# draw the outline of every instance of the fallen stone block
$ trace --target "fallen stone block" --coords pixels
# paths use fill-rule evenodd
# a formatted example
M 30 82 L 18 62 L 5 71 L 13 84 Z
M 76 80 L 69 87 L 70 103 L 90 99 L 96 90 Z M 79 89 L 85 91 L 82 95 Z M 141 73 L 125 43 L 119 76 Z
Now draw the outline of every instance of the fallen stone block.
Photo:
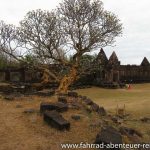
M 78 95 L 78 98 L 82 99 L 83 96 L 82 95 Z
M 91 114 L 89 113 L 92 113 L 92 110 L 90 106 L 88 104 L 85 108 L 86 112 L 87 110 L 87 113 Z
M 88 99 L 84 99 L 82 100 L 86 103 L 84 104 L 91 105 L 93 104 L 93 101 L 91 99 L 87 98 Z
M 42 96 L 50 96 L 54 95 L 55 91 L 53 90 L 41 90 L 43 91 L 39 91 L 38 90 L 37 95 Z
M 16 98 L 14 96 L 10 95 L 9 96 L 5 96 L 4 99 L 10 101 L 12 101 Z
M 88 98 L 85 96 L 81 96 L 82 100 L 86 100 Z
M 98 111 L 97 112 L 98 114 L 102 116 L 106 116 L 107 114 L 105 109 L 103 108 L 105 107 L 99 107 Z
M 92 111 L 97 112 L 98 112 L 99 108 L 99 107 L 100 106 L 95 103 L 94 102 L 91 106 Z
M 121 134 L 129 136 L 133 136 L 136 135 L 140 137 L 144 137 L 141 135 L 143 134 L 138 131 L 134 129 L 125 127 L 121 126 L 123 127 L 120 127 L 120 130 L 119 130 Z
M 70 128 L 70 123 L 62 117 L 63 116 L 58 113 L 59 112 L 53 111 L 48 111 L 44 112 L 44 121 L 46 122 L 51 126 L 59 130 L 69 130 Z
M 58 96 L 58 101 L 63 103 L 67 103 L 67 98 L 64 96 Z
M 115 116 L 112 116 L 111 119 L 114 123 L 119 124 L 121 124 L 125 121 L 119 117 Z
M 95 144 L 103 144 L 101 143 L 107 144 L 111 144 L 109 143 L 116 144 L 123 144 L 123 142 L 121 134 L 114 128 L 110 126 L 109 126 L 105 128 L 102 128 L 101 132 L 97 134 L 95 142 Z M 119 150 L 119 148 L 114 148 L 115 150 Z
M 79 115 L 73 115 L 70 117 L 74 120 L 80 120 L 81 118 L 81 116 Z
M 74 102 L 74 103 L 69 104 L 69 108 L 79 110 L 82 106 L 78 103 Z
M 141 121 L 145 123 L 149 123 L 150 122 L 150 118 L 146 117 L 144 117 L 140 119 Z
M 68 92 L 68 96 L 72 97 L 76 97 L 77 98 L 78 97 L 78 93 L 76 92 Z
M 63 112 L 68 110 L 68 105 L 61 102 L 54 103 L 48 102 L 44 102 L 42 103 L 41 103 L 40 107 L 40 111 L 41 113 L 46 111 L 47 110 L 51 111 L 54 110 L 58 111 L 59 112 Z
M 37 111 L 35 110 L 31 108 L 32 109 L 28 109 L 24 110 L 24 113 L 28 114 L 35 113 Z

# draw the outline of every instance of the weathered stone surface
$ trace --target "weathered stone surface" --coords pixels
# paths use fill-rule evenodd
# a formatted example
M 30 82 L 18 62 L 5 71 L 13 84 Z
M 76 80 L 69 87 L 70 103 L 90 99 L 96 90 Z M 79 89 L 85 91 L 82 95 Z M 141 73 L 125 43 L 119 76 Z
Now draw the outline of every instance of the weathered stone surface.
M 82 95 L 78 95 L 78 98 L 82 99 Z
M 35 111 L 37 110 L 30 108 L 32 109 L 25 109 L 24 112 L 25 113 L 29 114 L 37 112 Z
M 121 118 L 117 116 L 112 116 L 111 119 L 114 123 L 121 124 L 125 121 Z
M 69 108 L 79 110 L 81 107 L 82 106 L 78 103 L 71 103 L 69 106 Z
M 110 126 L 105 127 L 107 128 L 102 128 L 101 132 L 99 133 L 98 134 L 96 137 L 95 143 L 98 144 L 103 144 L 101 143 L 107 144 L 111 144 L 109 143 L 116 144 L 123 144 L 123 142 L 121 134 L 114 128 Z
M 14 96 L 10 95 L 9 96 L 5 96 L 4 99 L 10 101 L 12 101 L 16 98 Z
M 146 117 L 144 117 L 140 119 L 142 122 L 146 123 L 150 123 L 150 118 Z
M 81 118 L 81 116 L 79 115 L 73 115 L 70 117 L 74 120 L 80 120 Z
M 68 91 L 68 96 L 73 97 L 78 97 L 78 93 L 76 92 L 71 92 L 73 91 L 69 92 Z
M 92 113 L 92 110 L 90 106 L 88 104 L 85 108 L 88 113 Z
M 18 93 L 24 93 L 25 91 L 25 86 L 14 86 L 13 88 L 13 92 Z
M 20 72 L 11 72 L 10 75 L 10 80 L 13 82 L 19 82 L 21 80 L 21 76 Z
M 36 93 L 36 94 L 40 96 L 50 96 L 54 95 L 55 91 L 53 90 L 45 90 L 47 89 L 39 91 Z
M 91 108 L 93 111 L 98 112 L 99 108 L 99 107 L 100 106 L 95 103 L 94 102 L 91 106 Z
M 134 129 L 126 127 L 120 127 L 119 131 L 120 131 L 121 134 L 126 135 L 132 136 L 137 135 L 137 136 L 142 137 L 142 133 L 141 133 L 138 131 Z
M 106 65 L 108 63 L 108 59 L 103 49 L 101 48 L 99 53 L 98 53 L 97 57 L 95 61 L 95 63 L 98 63 L 100 65 Z
M 0 82 L 1 82 L 5 81 L 5 72 L 0 72 Z
M 147 58 L 145 56 L 142 62 L 141 61 L 141 66 L 150 66 L 150 64 Z
M 100 114 L 102 116 L 106 116 L 107 114 L 105 109 L 103 108 L 105 107 L 99 107 L 98 112 L 97 110 L 98 114 Z
M 42 104 L 41 102 L 40 108 L 40 112 L 45 112 L 43 111 L 49 110 L 50 111 L 55 110 L 59 112 L 63 112 L 68 110 L 68 105 L 61 102 L 52 103 L 50 102 L 43 102 Z
M 67 103 L 67 97 L 63 96 L 58 96 L 58 101 L 63 103 Z
M 82 100 L 86 103 L 84 104 L 91 105 L 93 104 L 93 101 L 91 99 L 87 98 L 88 99 L 84 99 Z
M 57 129 L 61 130 L 65 130 L 65 129 L 69 130 L 70 128 L 70 123 L 62 117 L 63 116 L 58 113 L 59 112 L 53 111 L 45 111 L 44 114 L 44 121 L 45 121 L 51 126 Z
M 88 98 L 85 96 L 81 96 L 82 100 L 86 100 Z

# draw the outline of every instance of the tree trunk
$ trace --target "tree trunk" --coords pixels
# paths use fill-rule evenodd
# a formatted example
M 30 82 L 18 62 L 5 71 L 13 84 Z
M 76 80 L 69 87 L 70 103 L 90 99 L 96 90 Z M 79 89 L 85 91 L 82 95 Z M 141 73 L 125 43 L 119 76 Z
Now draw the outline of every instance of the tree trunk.
M 74 64 L 71 68 L 69 73 L 67 74 L 69 75 L 65 75 L 60 82 L 60 84 L 57 91 L 59 93 L 67 93 L 69 87 L 77 78 L 77 66 L 75 65 Z
M 50 77 L 57 82 L 59 82 L 59 80 L 54 73 L 50 72 L 50 70 L 46 68 L 42 68 L 43 72 L 43 75 L 41 79 L 42 81 L 39 83 L 34 83 L 33 82 L 32 87 L 37 88 L 44 88 L 45 85 L 51 81 L 50 78 Z

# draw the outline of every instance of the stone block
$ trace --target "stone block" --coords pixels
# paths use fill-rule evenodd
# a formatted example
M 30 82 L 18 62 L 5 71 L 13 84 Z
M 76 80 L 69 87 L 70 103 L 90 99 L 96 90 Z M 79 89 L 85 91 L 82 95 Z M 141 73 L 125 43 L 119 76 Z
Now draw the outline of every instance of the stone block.
M 58 102 L 67 103 L 67 98 L 64 96 L 58 96 Z
M 59 112 L 63 112 L 68 110 L 68 105 L 61 102 L 52 103 L 50 102 L 44 102 L 42 103 L 41 103 L 40 107 L 40 111 L 41 113 L 46 111 L 47 110 L 51 111 L 54 110 L 58 111 Z
M 85 103 L 85 104 L 89 105 L 93 105 L 93 101 L 91 99 L 88 98 L 83 100 Z
M 78 93 L 76 92 L 68 92 L 68 96 L 72 97 L 76 97 L 77 98 L 78 97 Z
M 53 90 L 40 90 L 42 91 L 38 91 L 37 94 L 37 95 L 42 96 L 50 96 L 54 95 L 55 91 Z
M 91 106 L 91 108 L 94 112 L 98 112 L 99 108 L 99 107 L 100 106 L 95 103 L 94 102 Z
M 69 130 L 70 128 L 70 123 L 62 117 L 63 116 L 58 113 L 59 112 L 53 111 L 48 111 L 44 112 L 44 121 L 46 122 L 51 126 L 59 130 Z
M 98 114 L 100 114 L 102 116 L 106 116 L 107 114 L 105 109 L 103 108 L 105 107 L 99 107 L 98 112 L 97 110 Z
M 70 117 L 74 120 L 80 120 L 81 118 L 81 116 L 79 115 L 73 115 Z
M 97 134 L 95 142 L 97 144 L 103 144 L 101 143 L 107 144 L 111 144 L 109 143 L 116 144 L 123 144 L 123 142 L 121 134 L 114 128 L 110 126 L 107 127 L 103 128 L 102 128 L 101 132 Z M 119 150 L 119 148 L 114 148 L 115 150 Z

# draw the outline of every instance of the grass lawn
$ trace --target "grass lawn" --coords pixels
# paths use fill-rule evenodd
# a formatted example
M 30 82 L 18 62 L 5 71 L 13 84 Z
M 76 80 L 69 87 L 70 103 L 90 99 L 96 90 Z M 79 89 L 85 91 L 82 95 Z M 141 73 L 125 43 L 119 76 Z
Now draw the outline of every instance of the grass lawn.
M 130 90 L 124 89 L 106 89 L 95 87 L 87 89 L 83 89 L 77 90 L 78 93 L 82 95 L 85 95 L 90 98 L 94 101 L 101 106 L 105 106 L 103 107 L 110 113 L 115 115 L 117 104 L 120 108 L 123 107 L 125 103 L 126 111 L 126 113 L 129 113 L 132 119 L 131 120 L 137 119 L 138 120 L 142 117 L 150 117 L 150 84 L 133 84 L 135 85 L 131 85 L 131 89 Z M 150 141 L 150 130 L 149 123 L 143 123 L 140 121 L 127 121 L 126 124 L 127 125 L 141 131 L 143 133 L 145 141 L 148 142 Z
M 139 117 L 144 115 L 145 116 L 150 116 L 150 84 L 133 84 L 135 85 L 131 85 L 131 89 L 130 90 L 122 89 L 106 89 L 95 87 L 87 89 L 83 89 L 77 90 L 79 94 L 84 95 L 85 95 L 90 98 L 94 101 L 101 106 L 103 106 L 109 111 L 113 111 L 113 113 L 116 109 L 117 105 L 121 107 L 125 104 L 127 113 L 131 113 Z

